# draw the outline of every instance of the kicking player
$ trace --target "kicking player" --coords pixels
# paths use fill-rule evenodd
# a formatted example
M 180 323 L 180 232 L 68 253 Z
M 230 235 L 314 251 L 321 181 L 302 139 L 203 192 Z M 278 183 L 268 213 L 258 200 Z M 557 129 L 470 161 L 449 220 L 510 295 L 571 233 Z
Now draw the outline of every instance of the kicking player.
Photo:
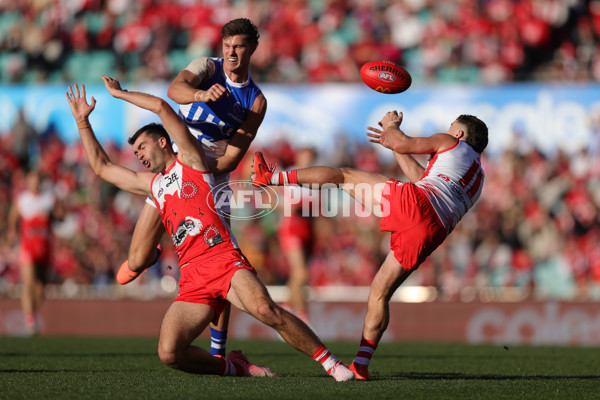
M 410 182 L 401 182 L 382 175 L 348 168 L 316 167 L 275 173 L 268 166 L 261 153 L 255 153 L 252 180 L 255 185 L 309 185 L 316 188 L 326 184 L 336 184 L 376 215 L 381 216 L 381 230 L 391 232 L 391 250 L 375 276 L 371 285 L 359 350 L 350 367 L 355 373 L 358 380 L 369 380 L 368 368 L 371 358 L 389 323 L 389 301 L 395 291 L 447 237 L 460 220 L 479 198 L 482 189 L 484 178 L 480 157 L 488 142 L 488 130 L 486 124 L 472 115 L 460 115 L 451 125 L 448 131 L 427 137 L 409 137 L 400 128 L 403 114 L 393 111 L 387 113 L 379 123 L 380 128 L 369 127 L 369 140 L 392 150 L 400 166 Z M 431 154 L 427 168 L 422 167 L 410 154 Z
M 177 297 L 164 316 L 160 332 L 158 350 L 159 358 L 168 366 L 191 373 L 208 374 L 258 376 L 277 376 L 269 369 L 251 364 L 240 351 L 231 352 L 226 359 L 212 356 L 192 343 L 211 322 L 216 322 L 228 302 L 275 329 L 293 347 L 317 360 L 336 381 L 354 380 L 354 374 L 328 350 L 306 324 L 274 303 L 265 287 L 239 249 L 229 227 L 214 210 L 214 180 L 200 142 L 191 134 L 186 124 L 164 100 L 151 95 L 123 90 L 117 80 L 103 75 L 105 86 L 111 95 L 158 114 L 163 125 L 151 124 L 140 128 L 129 140 L 137 157 L 151 172 L 135 172 L 119 165 L 113 164 L 95 136 L 88 119 L 96 104 L 95 98 L 91 97 L 91 104 L 87 103 L 84 85 L 80 94 L 79 87 L 69 88 L 66 95 L 77 124 L 86 154 L 95 173 L 103 179 L 122 189 L 135 194 L 151 196 L 178 253 L 181 275 Z M 171 139 L 178 145 L 178 154 L 173 151 Z

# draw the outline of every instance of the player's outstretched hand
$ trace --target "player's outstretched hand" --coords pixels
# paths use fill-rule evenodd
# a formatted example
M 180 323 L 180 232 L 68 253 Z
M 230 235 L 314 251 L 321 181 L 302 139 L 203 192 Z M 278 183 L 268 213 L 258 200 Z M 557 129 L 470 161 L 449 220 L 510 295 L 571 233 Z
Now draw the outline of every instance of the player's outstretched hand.
M 104 82 L 106 88 L 111 95 L 116 98 L 119 98 L 119 94 L 123 92 L 126 92 L 126 90 L 122 89 L 120 83 L 116 78 L 112 78 L 102 74 L 102 78 Z
M 397 130 L 402 122 L 403 114 L 396 111 L 392 111 L 387 113 L 378 124 L 380 128 L 370 127 L 366 128 L 370 131 L 366 133 L 369 138 L 369 142 L 377 143 L 387 148 L 392 149 L 392 139 L 393 133 L 386 132 L 386 128 L 391 127 L 395 127 Z
M 80 92 L 78 84 L 73 84 L 74 89 L 70 86 L 68 87 L 68 91 L 66 92 L 66 96 L 70 106 L 72 114 L 74 115 L 76 121 L 81 121 L 88 117 L 94 109 L 96 104 L 96 100 L 92 95 L 91 100 L 91 104 L 88 104 L 86 98 L 86 92 L 85 85 L 81 84 L 81 92 Z
M 384 129 L 388 127 L 393 126 L 397 128 L 399 128 L 400 125 L 403 119 L 403 114 L 402 112 L 398 113 L 398 112 L 394 110 L 394 111 L 387 112 L 380 122 L 379 123 L 380 126 Z
M 384 131 L 380 129 L 373 127 L 367 127 L 368 130 L 371 131 L 366 133 L 369 138 L 369 141 L 373 143 L 377 143 L 385 147 L 389 147 L 387 146 L 386 145 L 386 136 Z

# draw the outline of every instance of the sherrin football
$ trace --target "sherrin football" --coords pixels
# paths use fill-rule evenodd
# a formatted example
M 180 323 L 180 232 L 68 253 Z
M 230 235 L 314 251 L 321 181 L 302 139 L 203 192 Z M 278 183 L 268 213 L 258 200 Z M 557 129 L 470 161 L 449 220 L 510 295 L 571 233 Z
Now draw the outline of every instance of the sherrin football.
M 403 92 L 409 88 L 412 82 L 410 74 L 402 67 L 390 61 L 374 61 L 364 64 L 361 68 L 360 75 L 364 83 L 373 90 L 383 93 L 390 94 L 395 94 Z

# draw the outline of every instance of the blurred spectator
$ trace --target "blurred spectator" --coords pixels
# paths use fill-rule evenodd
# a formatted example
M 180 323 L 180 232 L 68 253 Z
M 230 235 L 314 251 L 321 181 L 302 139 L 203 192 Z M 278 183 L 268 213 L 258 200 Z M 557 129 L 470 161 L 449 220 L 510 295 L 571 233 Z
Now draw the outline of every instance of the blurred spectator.
M 307 303 L 307 296 L 305 292 L 305 288 L 309 282 L 310 272 L 308 264 L 312 252 L 313 240 L 313 203 L 317 203 L 312 196 L 313 190 L 297 187 L 284 187 L 283 192 L 282 204 L 284 208 L 278 230 L 278 242 L 284 255 L 287 268 L 281 270 L 287 278 L 287 286 L 289 290 L 289 301 L 284 307 L 308 324 L 309 322 Z M 316 156 L 316 151 L 312 148 L 308 147 L 297 150 L 294 164 L 290 166 L 281 165 L 287 169 L 307 168 L 312 166 Z
M 41 170 L 33 169 L 21 177 L 25 187 L 17 189 L 8 218 L 8 243 L 18 242 L 18 254 L 17 261 L 20 274 L 21 285 L 21 302 L 24 319 L 25 332 L 31 336 L 38 332 L 37 318 L 44 298 L 44 289 L 51 275 L 52 234 L 51 225 L 54 219 L 62 219 L 64 212 L 63 205 L 51 188 L 45 186 Z
M 464 286 L 477 289 L 520 287 L 532 296 L 566 297 L 571 296 L 600 296 L 600 251 L 597 243 L 600 236 L 600 165 L 595 148 L 570 158 L 560 152 L 550 158 L 530 144 L 509 149 L 495 158 L 483 158 L 486 180 L 482 196 L 472 213 L 411 279 L 412 284 L 435 286 L 445 299 L 459 299 Z M 98 293 L 112 293 L 116 290 L 113 282 L 115 270 L 126 254 L 135 221 L 144 199 L 132 196 L 100 181 L 91 171 L 83 157 L 80 143 L 65 145 L 51 129 L 43 134 L 17 123 L 7 136 L 0 136 L 0 220 L 6 221 L 13 196 L 19 192 L 30 160 L 37 160 L 43 166 L 53 190 L 64 197 L 65 211 L 63 221 L 52 226 L 54 240 L 49 279 L 52 284 L 67 285 L 65 295 L 74 295 L 73 288 L 91 287 Z M 385 234 L 380 232 L 376 217 L 363 217 L 352 205 L 349 215 L 330 217 L 319 215 L 313 219 L 313 245 L 307 257 L 310 272 L 309 285 L 367 285 L 387 252 Z M 277 231 L 283 210 L 277 209 L 261 219 L 240 220 L 235 229 L 241 248 L 268 284 L 285 284 L 288 275 L 287 264 Z M 315 163 L 323 165 L 344 166 L 380 171 L 395 176 L 402 176 L 393 160 L 384 161 L 367 145 L 352 142 L 341 135 L 339 153 Z M 0 224 L 0 289 L 8 291 L 19 282 L 17 251 L 11 246 L 7 224 Z M 149 296 L 169 295 L 162 286 L 174 288 L 172 279 L 177 275 L 176 261 L 169 259 L 140 281 L 141 288 L 148 282 Z M 297 151 L 287 142 L 279 141 L 262 150 L 281 165 L 292 165 Z M 120 148 L 113 143 L 106 146 L 110 156 L 137 168 L 129 147 Z M 236 178 L 246 179 L 251 158 L 247 157 Z M 340 195 L 321 207 L 342 207 L 345 199 Z M 27 146 L 11 146 L 23 136 L 26 131 Z M 164 241 L 165 254 L 172 254 L 171 242 Z M 561 285 L 549 278 L 555 273 L 561 276 Z
M 0 2 L 0 84 L 97 79 L 100 73 L 125 75 L 129 81 L 168 81 L 189 62 L 189 54 L 208 55 L 220 53 L 220 25 L 239 14 L 250 16 L 261 29 L 261 44 L 252 60 L 251 73 L 262 82 L 359 82 L 358 70 L 366 60 L 387 59 L 406 65 L 415 81 L 500 83 L 510 81 L 587 81 L 600 79 L 600 1 L 478 0 L 425 1 L 357 0 L 323 2 L 303 0 L 280 1 L 200 1 L 152 0 L 141 2 L 91 0 L 83 2 Z M 530 291 L 531 296 L 600 296 L 600 157 L 600 114 L 590 116 L 590 123 L 598 133 L 585 152 L 568 159 L 563 153 L 547 157 L 529 141 L 523 127 L 514 126 L 514 147 L 493 159 L 483 158 L 486 182 L 481 199 L 472 213 L 411 279 L 412 283 L 435 286 L 448 299 L 460 298 L 462 287 L 518 287 Z M 10 133 L 0 136 L 0 221 L 7 221 L 8 211 L 25 172 L 35 160 L 42 165 L 55 189 L 64 195 L 66 214 L 62 222 L 52 227 L 57 239 L 53 247 L 51 283 L 69 283 L 110 291 L 115 269 L 126 254 L 135 220 L 143 201 L 101 183 L 90 171 L 79 143 L 65 145 L 50 127 L 47 132 L 36 132 L 21 113 Z M 315 219 L 316 243 L 309 257 L 311 286 L 368 284 L 387 251 L 384 238 L 373 219 L 354 216 Z M 269 284 L 285 283 L 284 256 L 275 229 L 282 214 L 277 210 L 266 217 L 234 224 L 243 250 Z M 399 177 L 400 172 L 394 162 L 383 162 L 368 144 L 351 142 L 341 131 L 335 154 L 319 164 L 353 167 Z M 15 286 L 19 279 L 16 252 L 8 241 L 7 224 L 0 224 L 0 291 Z M 289 143 L 279 142 L 264 150 L 283 165 L 289 165 L 296 155 Z M 138 168 L 129 148 L 106 146 L 114 158 Z M 177 275 L 172 261 L 162 263 L 146 280 Z M 562 287 L 548 278 L 559 273 Z M 172 254 L 170 243 L 164 242 L 164 254 Z
M 305 0 L 279 2 L 274 0 L 241 2 L 229 0 L 192 2 L 177 0 L 152 0 L 141 2 L 112 1 L 52 2 L 3 2 L 0 6 L 0 49 L 3 53 L 0 74 L 3 82 L 86 80 L 96 69 L 77 69 L 74 77 L 71 64 L 81 57 L 93 64 L 98 50 L 114 51 L 119 61 L 102 73 L 113 75 L 121 68 L 132 72 L 129 81 L 161 80 L 170 81 L 183 66 L 179 64 L 182 52 L 198 55 L 218 54 L 220 43 L 219 27 L 229 19 L 242 15 L 250 18 L 261 28 L 261 41 L 266 44 L 253 60 L 253 74 L 264 82 L 290 82 L 359 81 L 358 71 L 365 62 L 377 59 L 387 59 L 407 65 L 415 80 L 434 80 L 495 83 L 517 80 L 552 80 L 573 81 L 595 79 L 600 75 L 599 59 L 600 7 L 596 0 L 574 1 L 552 0 L 467 0 L 402 2 L 387 0 L 317 2 Z M 148 73 L 135 73 L 139 68 L 149 69 Z M 167 58 L 169 62 L 157 59 L 158 55 Z

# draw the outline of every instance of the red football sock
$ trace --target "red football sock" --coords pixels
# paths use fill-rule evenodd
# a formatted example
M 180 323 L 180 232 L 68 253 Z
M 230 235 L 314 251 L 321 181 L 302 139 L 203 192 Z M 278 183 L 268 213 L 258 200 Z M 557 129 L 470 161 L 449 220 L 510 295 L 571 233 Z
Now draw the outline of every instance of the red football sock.
M 329 373 L 331 369 L 335 364 L 339 363 L 339 359 L 338 359 L 329 351 L 325 345 L 321 344 L 317 350 L 313 355 L 312 358 L 321 363 L 325 370 Z
M 293 169 L 295 170 L 283 171 L 278 173 L 274 173 L 271 179 L 271 184 L 274 185 L 283 185 L 281 186 L 290 185 L 298 185 L 297 176 L 297 170 Z
M 360 346 L 356 356 L 354 359 L 354 363 L 360 364 L 368 366 L 370 362 L 374 352 L 378 345 L 375 341 L 367 340 L 363 338 L 360 343 Z

